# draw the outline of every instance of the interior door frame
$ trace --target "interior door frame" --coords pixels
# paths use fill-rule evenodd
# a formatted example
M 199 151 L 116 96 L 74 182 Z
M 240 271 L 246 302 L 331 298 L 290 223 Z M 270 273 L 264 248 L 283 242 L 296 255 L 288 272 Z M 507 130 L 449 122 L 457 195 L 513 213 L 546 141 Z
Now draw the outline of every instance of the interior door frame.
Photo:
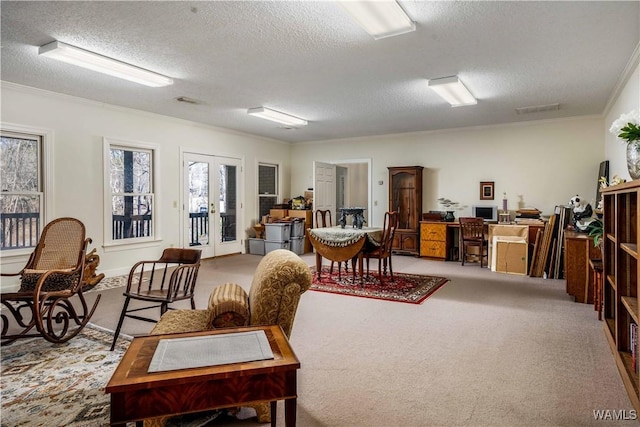
M 350 164 L 363 163 L 367 163 L 367 194 L 368 204 L 367 209 L 365 213 L 366 225 L 368 226 L 372 226 L 373 220 L 375 217 L 372 209 L 373 205 L 373 201 L 372 168 L 372 158 L 362 158 L 360 159 L 353 159 L 331 160 L 325 162 L 328 163 L 338 165 Z
M 179 161 L 179 200 L 173 202 L 173 206 L 179 209 L 179 243 L 181 248 L 189 248 L 189 243 L 186 237 L 187 210 L 184 205 L 185 195 L 185 154 L 209 156 L 213 158 L 229 158 L 239 160 L 240 166 L 238 188 L 238 212 L 237 216 L 238 226 L 238 240 L 240 248 L 240 253 L 245 253 L 245 242 L 246 238 L 244 234 L 245 226 L 245 193 L 244 189 L 245 175 L 245 157 L 231 154 L 199 149 L 195 149 L 181 146 L 179 149 L 180 156 Z M 216 254 L 214 249 L 214 257 L 218 256 L 223 254 Z M 210 239 L 213 237 L 210 231 Z
M 314 210 L 322 209 L 323 210 L 329 210 L 333 225 L 337 223 L 336 198 L 336 178 L 335 173 L 336 169 L 336 165 L 328 162 L 320 161 L 312 161 L 313 177 L 314 199 Z M 329 198 L 326 196 L 324 191 L 319 190 L 322 188 L 328 188 L 324 185 L 320 186 L 318 178 L 318 169 L 321 168 L 327 170 L 332 169 L 332 181 L 333 185 L 329 187 L 331 189 Z M 319 203 L 320 201 L 331 200 L 332 198 L 332 203 L 328 204 L 324 203 Z M 326 183 L 326 180 L 321 181 Z

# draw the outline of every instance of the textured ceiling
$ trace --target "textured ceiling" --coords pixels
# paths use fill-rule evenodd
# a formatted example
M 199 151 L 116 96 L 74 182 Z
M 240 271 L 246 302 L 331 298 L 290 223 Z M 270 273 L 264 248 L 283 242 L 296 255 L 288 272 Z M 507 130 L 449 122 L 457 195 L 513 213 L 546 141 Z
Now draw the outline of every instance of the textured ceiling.
M 1 80 L 185 119 L 285 141 L 296 142 L 442 129 L 602 113 L 611 94 L 640 40 L 640 1 L 449 2 L 399 1 L 416 24 L 416 32 L 374 41 L 340 6 L 332 2 L 299 1 L 61 2 L 1 2 Z M 57 40 L 170 76 L 176 83 L 165 88 L 150 88 L 38 56 L 38 46 Z M 458 74 L 479 101 L 475 106 L 452 108 L 427 88 L 426 79 Z M 304 128 L 287 130 L 274 123 L 246 115 L 246 108 L 264 106 L 301 117 L 311 122 Z M 560 103 L 560 110 L 518 115 L 515 108 Z M 175 101 L 182 95 L 202 102 L 192 105 Z

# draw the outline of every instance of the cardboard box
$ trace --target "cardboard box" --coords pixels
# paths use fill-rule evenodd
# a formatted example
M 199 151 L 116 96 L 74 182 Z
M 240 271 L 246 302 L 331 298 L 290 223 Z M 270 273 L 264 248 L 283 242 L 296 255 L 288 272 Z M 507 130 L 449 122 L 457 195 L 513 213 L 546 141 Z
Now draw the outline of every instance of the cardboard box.
M 287 209 L 270 209 L 270 213 L 269 214 L 272 220 L 273 219 L 280 219 L 285 217 L 289 214 Z
M 512 274 L 526 275 L 528 270 L 528 243 L 523 239 L 519 239 L 515 236 L 510 237 L 501 237 L 495 236 L 493 244 L 492 271 L 507 273 Z
M 528 244 L 528 237 L 529 227 L 526 225 L 489 224 L 489 234 L 488 236 L 489 252 L 488 251 L 490 261 L 492 259 L 493 243 L 494 237 L 503 237 L 507 236 L 510 238 L 506 240 L 514 240 L 510 237 L 517 237 L 525 240 Z

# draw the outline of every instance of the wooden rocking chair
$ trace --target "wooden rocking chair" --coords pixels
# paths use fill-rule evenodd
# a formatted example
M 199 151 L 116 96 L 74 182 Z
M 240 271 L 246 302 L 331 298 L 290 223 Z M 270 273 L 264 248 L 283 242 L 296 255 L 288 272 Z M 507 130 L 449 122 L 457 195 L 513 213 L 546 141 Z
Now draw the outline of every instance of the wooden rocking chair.
M 20 338 L 35 337 L 42 337 L 53 343 L 63 343 L 77 335 L 85 326 L 93 314 L 100 299 L 98 295 L 92 308 L 89 310 L 83 292 L 86 250 L 91 238 L 85 238 L 85 226 L 79 220 L 72 218 L 59 218 L 46 225 L 35 249 L 25 267 L 18 273 L 12 274 L 2 273 L 1 276 L 21 276 L 21 283 L 18 292 L 1 293 L 2 312 L 0 316 L 2 321 L 1 345 L 9 344 Z

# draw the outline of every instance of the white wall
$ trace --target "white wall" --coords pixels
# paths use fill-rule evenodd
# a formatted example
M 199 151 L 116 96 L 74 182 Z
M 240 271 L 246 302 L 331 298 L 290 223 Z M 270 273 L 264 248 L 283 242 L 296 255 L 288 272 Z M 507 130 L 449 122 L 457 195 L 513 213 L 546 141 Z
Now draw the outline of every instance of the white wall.
M 501 208 L 503 191 L 507 193 L 509 210 L 515 210 L 521 207 L 536 207 L 549 216 L 556 205 L 565 204 L 577 193 L 591 200 L 595 199 L 599 163 L 604 160 L 603 118 L 594 116 L 548 121 L 535 121 L 506 125 L 348 139 L 292 145 L 292 194 L 299 194 L 308 187 L 312 187 L 312 160 L 328 161 L 368 158 L 372 158 L 373 194 L 374 205 L 372 223 L 379 226 L 388 207 L 388 166 L 425 166 L 423 188 L 423 211 L 441 210 L 436 198 L 444 197 L 460 203 L 464 208 L 455 213 L 457 217 L 471 214 L 470 206 L 476 204 L 494 204 Z M 496 197 L 493 201 L 479 201 L 479 181 L 494 181 Z
M 49 219 L 64 216 L 77 217 L 85 223 L 88 234 L 101 257 L 100 271 L 110 275 L 125 273 L 136 260 L 157 258 L 163 248 L 180 243 L 180 210 L 172 204 L 180 199 L 180 149 L 239 158 L 244 161 L 244 229 L 248 230 L 257 218 L 256 173 L 258 161 L 281 163 L 282 195 L 289 195 L 290 155 L 289 144 L 210 127 L 173 118 L 131 110 L 49 92 L 2 83 L 2 122 L 53 130 L 54 137 L 54 210 L 47 215 Z M 119 139 L 160 144 L 160 164 L 155 167 L 160 176 L 160 187 L 157 191 L 161 224 L 162 241 L 152 246 L 105 251 L 103 247 L 103 136 Z M 4 271 L 20 270 L 27 258 L 11 259 L 3 254 L 2 265 Z
M 378 226 L 388 206 L 388 166 L 421 165 L 425 167 L 423 211 L 441 208 L 435 199 L 445 197 L 459 202 L 465 207 L 457 212 L 457 216 L 470 214 L 470 205 L 487 202 L 479 201 L 479 181 L 495 181 L 496 199 L 490 203 L 501 206 L 502 193 L 507 192 L 509 210 L 515 210 L 522 206 L 539 208 L 546 215 L 551 214 L 555 205 L 567 203 L 570 197 L 578 193 L 591 200 L 595 198 L 595 189 L 599 162 L 606 159 L 610 161 L 610 173 L 629 179 L 624 158 L 624 146 L 608 133 L 609 126 L 619 115 L 640 107 L 640 71 L 636 54 L 631 70 L 603 117 L 591 116 L 551 121 L 532 121 L 509 125 L 357 138 L 292 145 L 176 119 L 4 83 L 2 87 L 2 122 L 49 129 L 54 133 L 54 206 L 50 218 L 68 215 L 77 217 L 84 221 L 101 257 L 100 270 L 110 275 L 126 272 L 134 260 L 152 258 L 159 254 L 162 248 L 179 242 L 179 211 L 171 204 L 180 197 L 180 177 L 179 156 L 180 148 L 242 158 L 244 163 L 245 229 L 250 229 L 256 215 L 256 170 L 258 161 L 281 164 L 281 195 L 293 198 L 312 186 L 312 162 L 316 160 L 349 163 L 349 159 L 372 158 L 373 195 L 374 205 L 371 223 Z M 161 185 L 160 203 L 163 241 L 155 246 L 117 251 L 104 252 L 102 218 L 103 195 L 102 140 L 103 136 L 161 144 Z M 18 269 L 25 260 L 12 260 L 2 256 L 3 272 Z
M 640 109 L 640 65 L 638 65 L 638 57 L 640 54 L 636 53 L 635 61 L 631 63 L 633 71 L 629 75 L 628 79 L 621 87 L 620 93 L 611 101 L 610 108 L 605 112 L 604 129 L 604 135 L 606 143 L 605 149 L 606 157 L 609 161 L 609 174 L 610 178 L 616 175 L 627 180 L 631 180 L 626 164 L 626 145 L 614 135 L 609 132 L 610 125 L 621 116 L 620 115 L 631 111 Z

